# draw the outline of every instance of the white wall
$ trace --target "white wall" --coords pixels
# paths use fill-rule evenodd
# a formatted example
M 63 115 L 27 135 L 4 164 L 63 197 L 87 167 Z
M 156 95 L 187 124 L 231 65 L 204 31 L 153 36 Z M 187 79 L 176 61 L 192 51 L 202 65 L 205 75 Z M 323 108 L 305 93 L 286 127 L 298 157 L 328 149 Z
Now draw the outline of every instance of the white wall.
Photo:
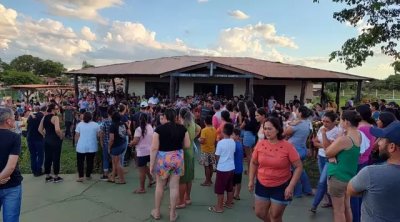
M 145 82 L 168 82 L 169 84 L 169 78 L 150 77 L 135 77 L 129 79 L 129 88 L 128 92 L 130 93 L 134 92 L 136 96 L 141 96 L 145 94 Z

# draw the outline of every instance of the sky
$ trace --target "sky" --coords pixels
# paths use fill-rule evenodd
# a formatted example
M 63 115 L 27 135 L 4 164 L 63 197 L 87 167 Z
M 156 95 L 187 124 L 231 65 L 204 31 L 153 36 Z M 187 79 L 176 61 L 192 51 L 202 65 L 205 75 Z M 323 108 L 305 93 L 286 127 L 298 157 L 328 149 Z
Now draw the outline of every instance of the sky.
M 333 13 L 342 9 L 345 5 L 328 1 L 322 1 L 315 3 L 311 0 L 270 0 L 266 1 L 256 0 L 251 1 L 245 0 L 84 0 L 0 0 L 0 58 L 8 63 L 15 57 L 26 54 L 61 62 L 68 69 L 79 69 L 84 60 L 95 66 L 172 56 L 193 55 L 250 57 L 272 61 L 306 66 L 382 79 L 394 73 L 392 66 L 392 58 L 382 55 L 377 48 L 374 57 L 367 60 L 362 67 L 346 70 L 345 65 L 335 61 L 329 62 L 329 54 L 333 51 L 338 50 L 347 39 L 358 36 L 366 25 L 362 22 L 356 28 L 333 19 Z

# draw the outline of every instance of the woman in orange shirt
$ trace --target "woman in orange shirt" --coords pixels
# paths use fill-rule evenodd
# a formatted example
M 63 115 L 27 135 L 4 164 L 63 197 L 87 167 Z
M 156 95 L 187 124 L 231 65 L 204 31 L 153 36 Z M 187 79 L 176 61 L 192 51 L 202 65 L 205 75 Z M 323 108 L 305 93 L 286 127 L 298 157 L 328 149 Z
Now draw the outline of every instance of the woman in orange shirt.
M 273 117 L 267 119 L 264 125 L 265 140 L 260 140 L 257 144 L 253 152 L 250 167 L 248 188 L 251 193 L 255 190 L 255 212 L 257 217 L 265 221 L 282 221 L 282 217 L 285 209 L 292 199 L 294 188 L 301 175 L 303 168 L 299 155 L 293 145 L 284 140 L 282 124 L 279 119 Z M 292 165 L 294 167 L 293 176 L 291 169 Z M 254 184 L 255 177 L 257 178 Z

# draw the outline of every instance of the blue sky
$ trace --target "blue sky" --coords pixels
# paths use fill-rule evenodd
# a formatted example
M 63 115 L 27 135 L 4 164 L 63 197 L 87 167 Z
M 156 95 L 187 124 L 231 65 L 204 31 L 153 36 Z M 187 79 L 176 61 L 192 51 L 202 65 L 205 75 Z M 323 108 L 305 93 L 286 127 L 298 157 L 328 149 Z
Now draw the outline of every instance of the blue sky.
M 333 12 L 343 9 L 344 5 L 325 0 L 318 4 L 310 0 L 249 1 L 239 0 L 94 0 L 87 1 L 72 0 L 0 0 L 0 59 L 7 61 L 25 53 L 62 62 L 69 69 L 80 67 L 83 60 L 95 65 L 101 65 L 167 56 L 184 55 L 202 55 L 251 57 L 350 73 L 372 77 L 384 78 L 393 73 L 393 69 L 389 65 L 392 59 L 379 53 L 360 68 L 346 70 L 344 65 L 337 62 L 328 62 L 329 53 L 340 48 L 344 41 L 359 34 L 359 28 L 340 23 L 333 19 Z

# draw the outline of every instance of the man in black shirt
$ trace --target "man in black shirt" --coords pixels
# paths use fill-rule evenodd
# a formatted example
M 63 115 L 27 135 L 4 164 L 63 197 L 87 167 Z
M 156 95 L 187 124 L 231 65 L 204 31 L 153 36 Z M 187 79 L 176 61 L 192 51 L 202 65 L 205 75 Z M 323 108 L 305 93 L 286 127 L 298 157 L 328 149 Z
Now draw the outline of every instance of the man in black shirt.
M 41 121 L 44 115 L 42 111 L 41 111 L 39 107 L 34 107 L 34 113 L 32 113 L 29 117 L 27 121 L 28 126 L 27 127 L 27 141 L 30 154 L 31 164 L 31 169 L 34 176 L 39 176 L 43 175 L 42 169 L 44 158 L 44 145 L 43 136 L 39 133 L 38 129 Z M 45 106 L 44 109 L 45 111 Z
M 0 108 L 0 139 L 1 143 L 0 156 L 0 209 L 3 213 L 3 222 L 19 221 L 20 210 L 21 206 L 22 192 L 21 182 L 23 178 L 20 173 L 18 165 L 18 160 L 21 150 L 21 137 L 17 134 L 11 131 L 11 129 L 15 128 L 15 121 L 13 111 L 8 108 Z

